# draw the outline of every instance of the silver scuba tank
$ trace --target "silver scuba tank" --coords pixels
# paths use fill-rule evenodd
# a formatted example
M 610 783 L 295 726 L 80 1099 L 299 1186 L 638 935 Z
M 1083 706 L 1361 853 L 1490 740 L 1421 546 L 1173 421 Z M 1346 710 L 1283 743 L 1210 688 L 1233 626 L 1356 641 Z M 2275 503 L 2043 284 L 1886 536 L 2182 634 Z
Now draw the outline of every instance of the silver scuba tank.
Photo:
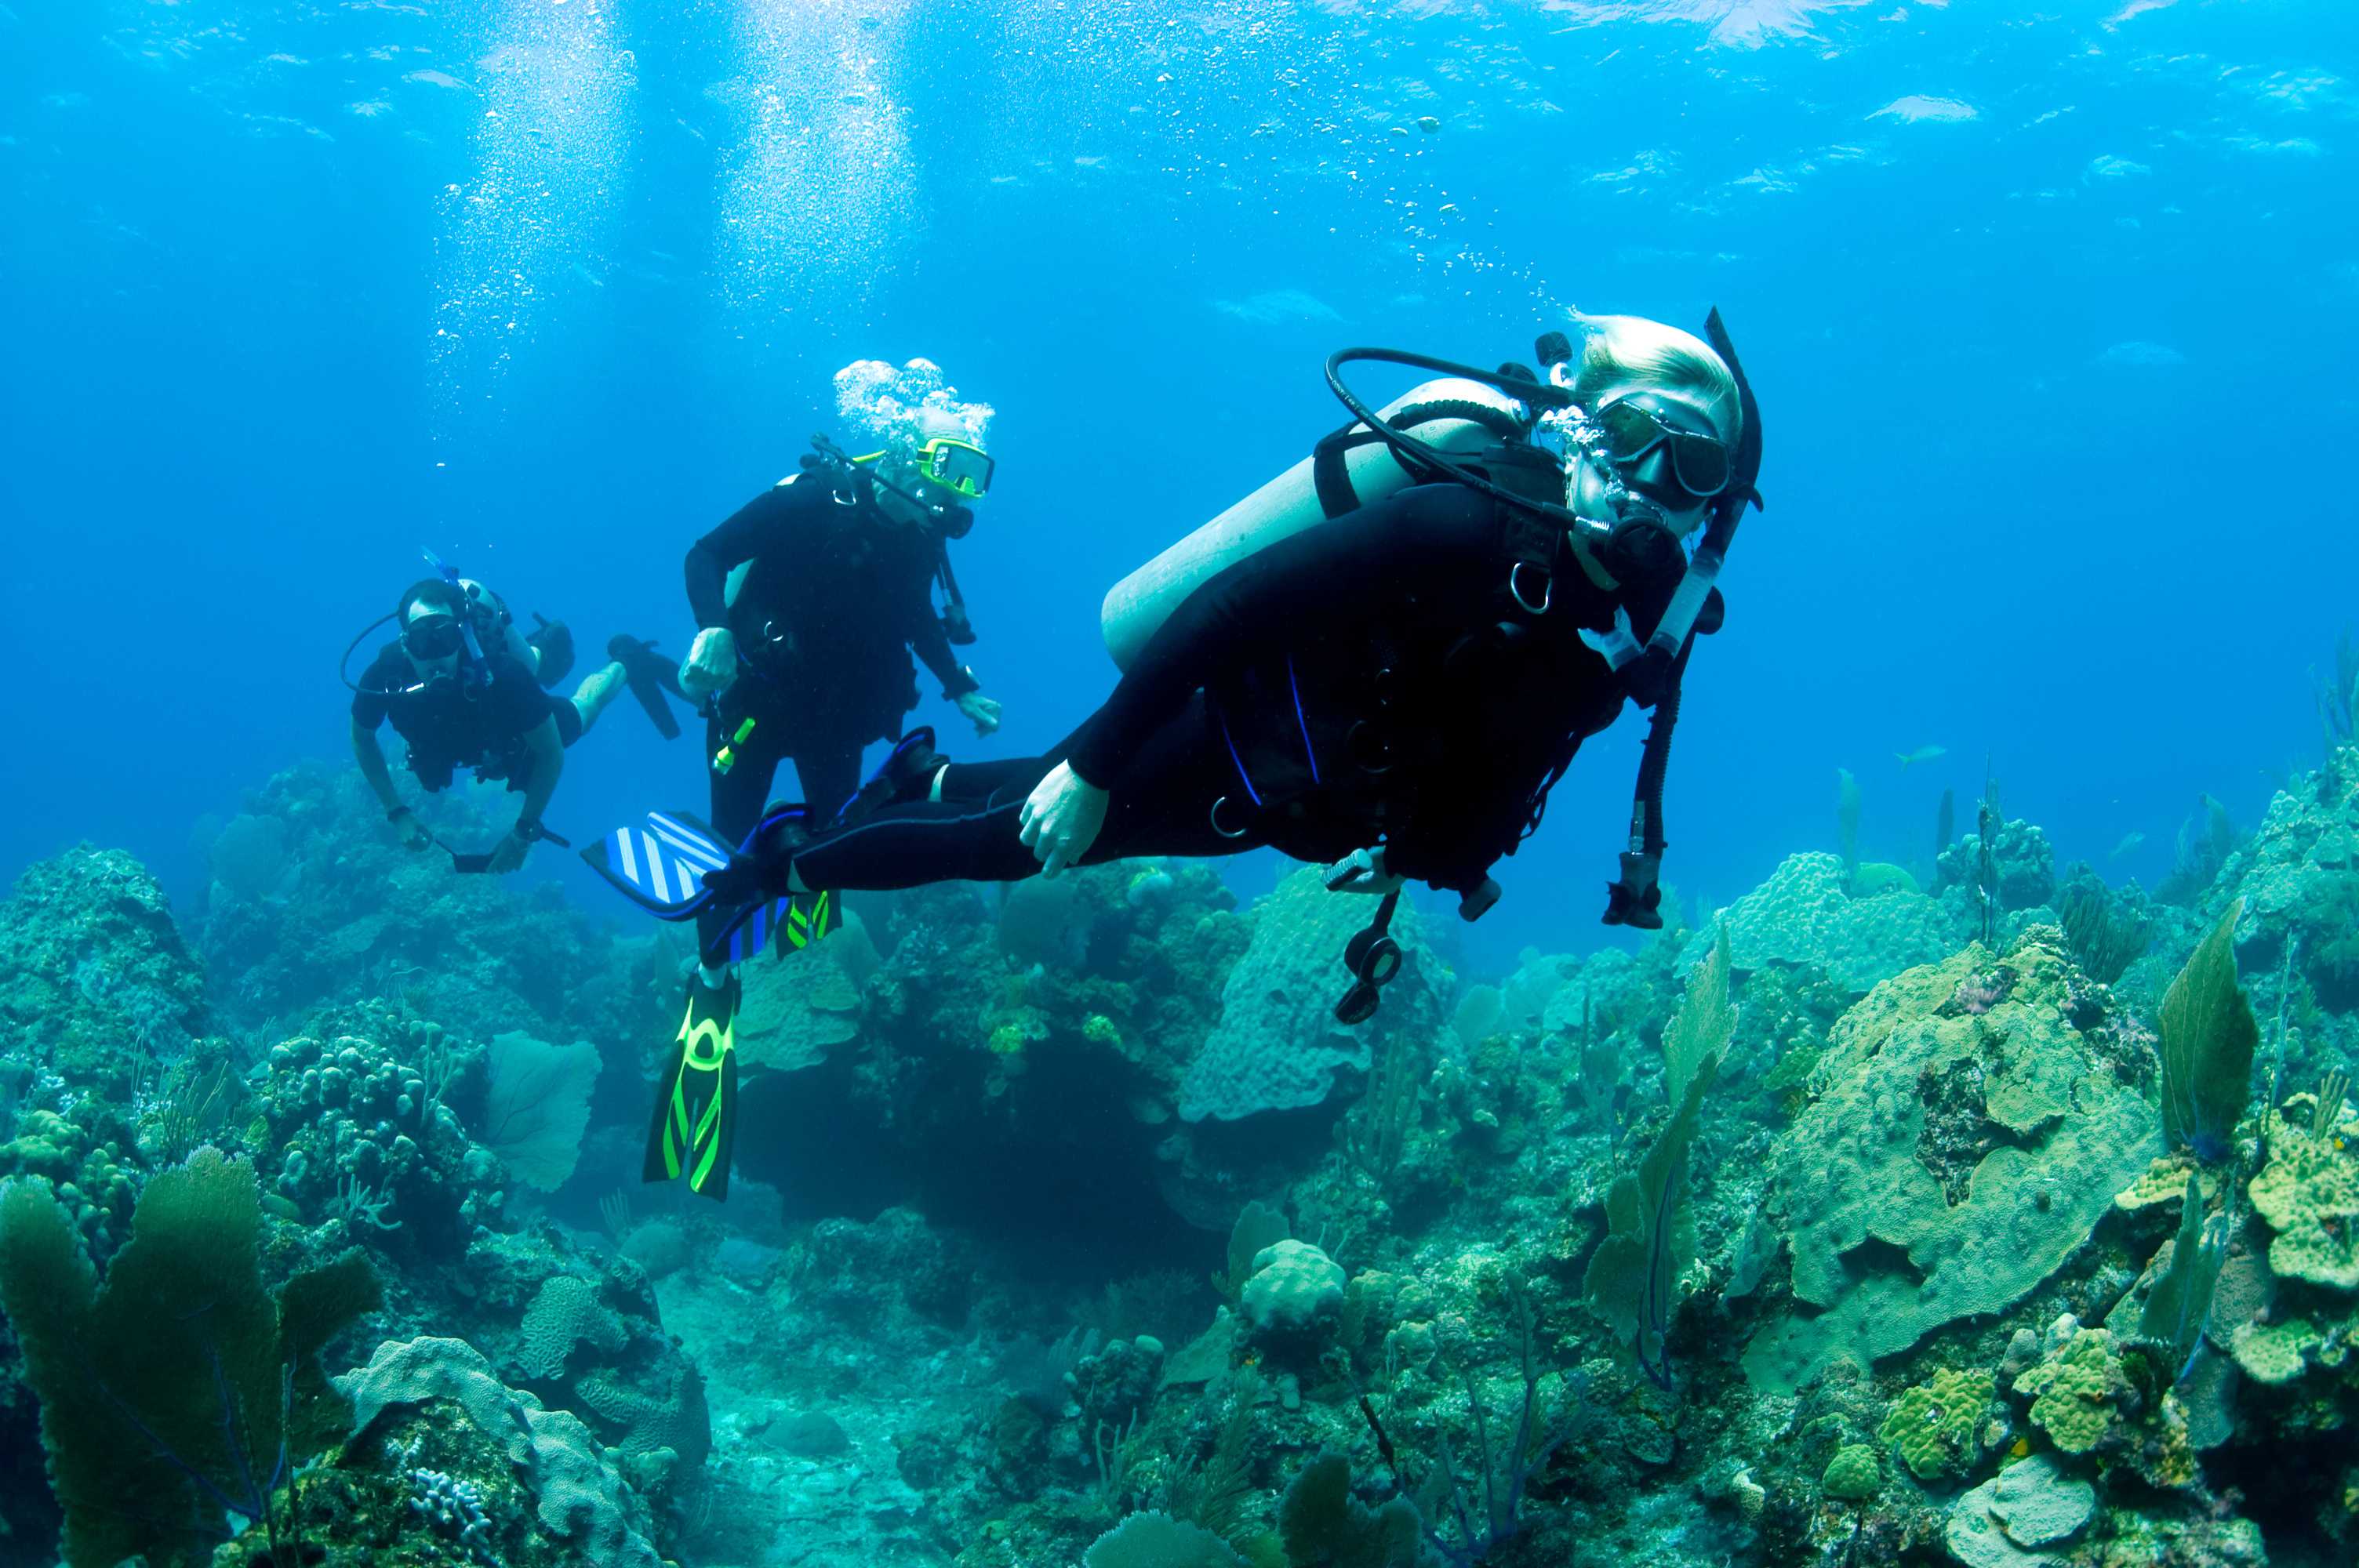
M 1330 474 L 1329 498 L 1322 502 L 1316 454 L 1291 466 L 1126 576 L 1106 594 L 1102 609 L 1102 634 L 1116 666 L 1125 669 L 1176 607 L 1200 585 L 1230 565 L 1326 519 L 1339 497 Z M 1504 438 L 1528 433 L 1532 415 L 1520 402 L 1496 388 L 1472 380 L 1442 378 L 1421 384 L 1378 412 L 1389 424 L 1451 456 L 1474 457 Z M 1338 460 L 1349 496 L 1341 498 L 1343 514 L 1392 494 L 1417 481 L 1390 448 L 1358 425 L 1350 433 L 1367 439 L 1343 446 Z

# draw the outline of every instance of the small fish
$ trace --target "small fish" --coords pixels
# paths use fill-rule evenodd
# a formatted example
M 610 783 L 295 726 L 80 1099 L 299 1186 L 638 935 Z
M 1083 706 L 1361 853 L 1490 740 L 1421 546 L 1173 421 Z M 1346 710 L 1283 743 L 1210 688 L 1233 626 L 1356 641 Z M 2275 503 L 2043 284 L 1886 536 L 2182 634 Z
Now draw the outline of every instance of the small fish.
M 1945 756 L 1947 752 L 1946 747 L 1936 744 L 1927 744 L 1907 753 L 1895 753 L 1904 772 L 1913 764 L 1930 762 Z
M 2146 836 L 2143 832 L 2135 830 L 2126 834 L 2110 852 L 2109 860 L 2116 860 L 2132 852 L 2144 843 Z

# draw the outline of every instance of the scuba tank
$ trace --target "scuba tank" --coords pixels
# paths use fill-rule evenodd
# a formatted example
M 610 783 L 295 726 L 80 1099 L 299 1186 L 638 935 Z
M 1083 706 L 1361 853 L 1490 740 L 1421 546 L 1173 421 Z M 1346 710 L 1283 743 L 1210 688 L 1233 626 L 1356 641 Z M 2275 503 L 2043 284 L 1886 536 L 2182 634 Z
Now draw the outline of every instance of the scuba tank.
M 1440 476 L 1406 462 L 1395 447 L 1359 422 L 1327 437 L 1306 457 L 1132 572 L 1108 591 L 1102 607 L 1102 633 L 1116 667 L 1125 668 L 1172 612 L 1197 587 L 1234 562 L 1315 524 Z M 1457 376 L 1425 382 L 1382 409 L 1380 416 L 1393 428 L 1443 454 L 1472 460 L 1503 442 L 1521 443 L 1531 428 L 1533 416 L 1522 402 L 1494 386 Z

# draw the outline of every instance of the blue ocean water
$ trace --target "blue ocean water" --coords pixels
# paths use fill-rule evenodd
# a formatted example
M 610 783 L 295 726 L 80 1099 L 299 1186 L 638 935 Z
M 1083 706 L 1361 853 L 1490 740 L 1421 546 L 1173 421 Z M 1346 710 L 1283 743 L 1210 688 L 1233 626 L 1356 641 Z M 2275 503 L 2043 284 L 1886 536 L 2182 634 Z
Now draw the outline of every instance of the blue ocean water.
M 2069 0 L 2049 8 L 1842 0 L 0 0 L 0 875 L 17 886 L 0 914 L 0 1563 L 926 1564 L 1478 1564 L 2345 1563 L 2357 1539 L 2359 1112 L 2359 746 L 2322 744 L 2359 698 L 2350 486 L 2359 339 L 2359 23 L 2319 0 Z M 1641 750 L 1638 714 L 1590 742 L 1477 926 L 1424 891 L 1382 1011 L 1357 1034 L 1338 1026 L 1339 953 L 1364 914 L 1269 856 L 857 898 L 840 935 L 737 973 L 745 1006 L 723 1019 L 684 935 L 654 931 L 556 846 L 504 885 L 397 849 L 352 778 L 339 654 L 438 554 L 598 649 L 619 632 L 686 650 L 682 553 L 832 429 L 839 366 L 925 356 L 996 413 L 997 484 L 955 555 L 1006 730 L 978 741 L 921 676 L 919 711 L 959 758 L 1023 757 L 1063 737 L 1113 685 L 1098 618 L 1105 589 L 1343 423 L 1320 366 L 1352 343 L 1496 364 L 1592 311 L 1700 325 L 1719 308 L 1761 397 L 1767 498 L 1727 564 L 1728 624 L 1695 652 L 1669 785 L 1669 879 L 1690 917 L 1647 938 L 1598 924 Z M 624 702 L 571 754 L 549 826 L 576 839 L 708 792 L 701 740 L 659 741 Z M 2005 822 L 1922 893 L 1889 868 L 1788 857 L 1839 842 L 1838 784 L 1858 792 L 1862 859 L 1921 868 L 1946 795 L 1964 832 L 1993 789 Z M 2064 862 L 2156 888 L 2191 816 L 2206 852 L 2163 898 L 2094 891 Z
M 0 417 L 6 752 L 0 870 L 85 838 L 134 850 L 186 898 L 203 890 L 195 827 L 279 768 L 345 745 L 334 655 L 436 549 L 594 643 L 628 629 L 679 652 L 691 630 L 678 577 L 686 543 L 795 463 L 844 361 L 926 355 L 996 409 L 1000 483 L 956 558 L 983 637 L 971 654 L 1008 727 L 960 754 L 1019 755 L 1060 736 L 1110 685 L 1094 621 L 1110 582 L 1287 463 L 1340 419 L 1319 362 L 1354 341 L 1495 362 L 1580 309 L 1729 320 L 1764 403 L 1768 502 L 1731 559 L 1729 629 L 1697 656 L 1669 793 L 1673 882 L 1724 901 L 1799 845 L 1832 843 L 1835 770 L 1863 781 L 1869 856 L 1920 859 L 1942 789 L 1970 800 L 1988 772 L 2060 850 L 2154 881 L 2202 791 L 2250 822 L 2277 775 L 2319 752 L 2309 675 L 2349 612 L 2359 220 L 2350 200 L 2354 27 L 2343 6 L 2112 1 L 2043 10 L 1769 0 L 1467 5 L 591 3 L 324 5 L 16 0 L 0 14 L 0 296 L 9 309 Z M 1591 746 L 1473 944 L 1490 957 L 1590 943 L 1637 753 L 1636 716 Z M 647 804 L 701 798 L 694 743 L 661 747 L 625 708 L 574 754 L 551 822 L 580 836 Z M 534 866 L 599 897 L 560 854 Z

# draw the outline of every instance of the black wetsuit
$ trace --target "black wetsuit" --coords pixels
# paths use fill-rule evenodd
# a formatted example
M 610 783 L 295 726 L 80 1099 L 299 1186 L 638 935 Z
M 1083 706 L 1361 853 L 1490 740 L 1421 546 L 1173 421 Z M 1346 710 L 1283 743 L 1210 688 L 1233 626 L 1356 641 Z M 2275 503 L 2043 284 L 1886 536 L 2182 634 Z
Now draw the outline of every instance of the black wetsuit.
M 904 717 L 918 700 L 912 648 L 953 700 L 979 685 L 959 664 L 933 607 L 930 590 L 941 546 L 930 529 L 898 524 L 880 515 L 865 483 L 842 498 L 822 473 L 808 473 L 781 482 L 749 503 L 691 546 L 686 560 L 687 592 L 700 627 L 731 629 L 739 656 L 739 676 L 719 699 L 708 726 L 709 748 L 730 744 L 736 759 L 729 771 L 712 773 L 710 823 L 728 842 L 738 842 L 758 823 L 779 762 L 793 761 L 803 798 L 823 816 L 840 809 L 861 783 L 861 751 L 869 741 L 898 738 Z M 734 603 L 726 600 L 725 584 L 733 568 L 754 562 Z M 733 738 L 748 717 L 756 727 L 743 743 Z
M 561 744 L 570 747 L 583 733 L 580 712 L 570 699 L 546 691 L 521 664 L 504 654 L 488 656 L 479 673 L 422 684 L 398 642 L 386 645 L 363 675 L 352 706 L 353 719 L 372 732 L 388 719 L 408 746 L 408 764 L 423 789 L 435 793 L 449 786 L 457 769 L 471 768 L 486 779 L 506 779 L 511 791 L 527 788 L 530 760 L 526 738 L 546 719 L 555 719 Z
M 1305 861 L 1328 861 L 1383 841 L 1388 871 L 1462 892 L 1472 892 L 1536 823 L 1547 792 L 1583 739 L 1609 726 L 1629 695 L 1624 682 L 1579 634 L 1609 630 L 1618 603 L 1644 638 L 1660 617 L 1675 583 L 1601 590 L 1560 543 L 1544 614 L 1519 610 L 1509 597 L 1506 510 L 1469 488 L 1440 483 L 1413 489 L 1274 544 L 1210 579 L 1178 607 L 1141 652 L 1107 702 L 1060 747 L 1043 757 L 950 769 L 938 801 L 895 806 L 800 846 L 792 865 L 809 888 L 882 890 L 951 879 L 1016 881 L 1038 870 L 1019 837 L 1018 814 L 1030 790 L 1059 761 L 1112 793 L 1107 817 L 1082 864 L 1145 855 L 1212 855 L 1267 844 Z

